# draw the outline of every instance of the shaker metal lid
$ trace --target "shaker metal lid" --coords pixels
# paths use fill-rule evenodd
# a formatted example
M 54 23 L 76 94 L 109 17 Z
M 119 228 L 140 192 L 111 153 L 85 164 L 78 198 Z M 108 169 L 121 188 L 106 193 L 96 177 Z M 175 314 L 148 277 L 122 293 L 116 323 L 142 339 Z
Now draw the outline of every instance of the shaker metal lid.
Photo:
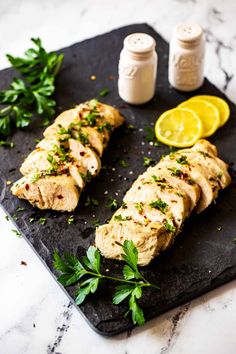
M 201 27 L 198 23 L 192 22 L 185 22 L 187 23 L 182 23 L 177 25 L 174 29 L 174 35 L 179 41 L 187 43 L 198 42 L 200 41 L 203 34 L 203 31 Z
M 128 35 L 124 40 L 124 47 L 131 52 L 136 53 L 146 53 L 151 51 L 155 48 L 156 44 L 154 38 L 147 34 L 143 33 L 135 33 Z

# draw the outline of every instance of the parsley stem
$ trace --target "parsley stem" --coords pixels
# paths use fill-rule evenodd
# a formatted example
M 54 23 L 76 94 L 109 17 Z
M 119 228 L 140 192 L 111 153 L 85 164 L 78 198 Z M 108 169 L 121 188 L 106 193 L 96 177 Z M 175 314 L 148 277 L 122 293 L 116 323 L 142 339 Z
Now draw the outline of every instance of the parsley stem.
M 148 282 L 144 277 L 142 277 L 143 281 L 142 284 L 140 281 L 136 281 L 128 280 L 123 279 L 110 276 L 98 273 L 90 272 L 91 271 L 86 271 L 86 274 L 89 275 L 95 276 L 100 278 L 107 279 L 119 282 L 124 283 L 135 285 L 139 285 L 143 287 L 153 287 L 159 290 L 160 288 L 157 286 Z
M 3 114 L 7 113 L 6 112 L 11 110 L 12 109 L 12 105 L 8 105 L 8 106 L 0 110 L 0 115 Z

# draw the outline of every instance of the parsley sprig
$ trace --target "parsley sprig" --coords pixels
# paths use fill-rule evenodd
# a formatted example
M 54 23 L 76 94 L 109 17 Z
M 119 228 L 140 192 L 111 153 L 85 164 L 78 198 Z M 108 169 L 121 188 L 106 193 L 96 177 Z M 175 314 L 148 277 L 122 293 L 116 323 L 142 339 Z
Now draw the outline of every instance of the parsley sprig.
M 8 54 L 7 57 L 13 68 L 17 70 L 20 75 L 20 78 L 14 78 L 9 88 L 0 92 L 0 103 L 2 107 L 0 110 L 0 136 L 4 138 L 10 135 L 13 127 L 20 128 L 24 128 L 30 124 L 32 116 L 32 110 L 35 110 L 39 115 L 43 115 L 47 121 L 55 112 L 55 101 L 51 97 L 55 90 L 55 77 L 60 69 L 63 58 L 63 54 L 57 54 L 54 52 L 47 52 L 42 46 L 41 40 L 38 38 L 33 38 L 30 40 L 34 43 L 35 47 L 27 50 L 24 57 L 15 57 Z
M 138 268 L 138 251 L 132 241 L 126 240 L 122 246 L 123 251 L 122 257 L 126 264 L 123 266 L 123 278 L 111 276 L 108 274 L 103 274 L 101 271 L 101 259 L 100 254 L 97 248 L 93 246 L 89 247 L 85 256 L 82 261 L 73 255 L 65 253 L 63 258 L 59 256 L 58 252 L 54 252 L 54 268 L 63 273 L 58 277 L 58 281 L 65 286 L 77 284 L 76 296 L 75 301 L 77 305 L 82 304 L 88 295 L 96 292 L 100 284 L 103 280 L 116 282 L 121 284 L 115 287 L 115 292 L 112 300 L 113 304 L 118 305 L 126 300 L 128 303 L 128 309 L 124 316 L 126 316 L 131 313 L 133 324 L 143 325 L 145 321 L 143 311 L 137 301 L 142 297 L 144 287 L 151 287 L 159 290 L 159 287 L 146 280 L 140 272 Z

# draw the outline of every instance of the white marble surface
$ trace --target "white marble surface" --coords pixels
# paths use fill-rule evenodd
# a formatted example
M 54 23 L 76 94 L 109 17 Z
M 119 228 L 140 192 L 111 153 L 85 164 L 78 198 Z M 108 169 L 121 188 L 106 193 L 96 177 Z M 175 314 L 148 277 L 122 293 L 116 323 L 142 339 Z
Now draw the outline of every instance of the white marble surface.
M 23 238 L 16 237 L 11 230 L 15 227 L 4 218 L 4 212 L 0 210 L 0 354 L 39 354 L 43 353 L 72 354 L 103 353 L 126 354 L 211 354 L 236 354 L 236 338 L 235 334 L 236 322 L 236 280 L 188 304 L 167 313 L 149 322 L 145 326 L 112 338 L 104 338 L 92 331 L 76 309 L 69 304 L 69 300 Z M 206 31 L 208 44 L 206 75 L 219 89 L 223 90 L 236 103 L 236 79 L 234 75 L 236 67 L 236 2 L 232 0 L 188 0 L 132 0 L 128 1 L 94 0 L 9 0 L 0 2 L 0 68 L 7 67 L 5 53 L 21 54 L 23 49 L 28 47 L 30 37 L 40 36 L 48 49 L 56 49 L 130 23 L 148 22 L 169 41 L 173 26 L 178 22 L 188 19 L 199 21 Z M 20 264 L 23 260 L 27 265 Z

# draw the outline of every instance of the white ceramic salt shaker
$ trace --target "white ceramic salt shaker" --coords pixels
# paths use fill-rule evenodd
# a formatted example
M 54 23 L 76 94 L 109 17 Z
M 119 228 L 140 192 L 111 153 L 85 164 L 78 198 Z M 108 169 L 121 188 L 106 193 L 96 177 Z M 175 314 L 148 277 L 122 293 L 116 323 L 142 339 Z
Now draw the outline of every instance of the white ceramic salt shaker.
M 169 68 L 168 73 L 169 79 L 169 83 L 175 88 L 182 91 L 192 91 L 197 89 L 203 84 L 204 78 L 204 67 L 205 45 L 205 37 L 202 29 L 199 24 L 192 22 L 185 22 L 177 25 L 174 29 L 172 38 L 170 43 L 169 54 Z
M 155 93 L 157 70 L 157 54 L 155 50 L 156 42 L 151 36 L 144 33 L 135 33 L 126 37 L 124 41 L 124 46 L 120 54 L 118 88 L 119 94 L 122 99 L 128 103 L 136 105 L 143 104 L 152 99 Z

